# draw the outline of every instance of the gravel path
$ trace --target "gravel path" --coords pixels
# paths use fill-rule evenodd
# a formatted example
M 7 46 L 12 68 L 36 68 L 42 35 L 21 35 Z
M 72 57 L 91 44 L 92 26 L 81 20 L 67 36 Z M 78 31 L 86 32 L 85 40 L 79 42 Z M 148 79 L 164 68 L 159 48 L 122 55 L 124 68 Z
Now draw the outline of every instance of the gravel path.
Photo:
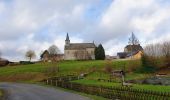
M 8 100 L 90 100 L 89 98 L 82 96 L 81 96 L 77 94 L 71 93 L 56 89 L 52 88 L 45 87 L 37 85 L 31 84 L 12 83 L 0 83 L 0 88 L 1 88 L 5 89 L 8 93 Z

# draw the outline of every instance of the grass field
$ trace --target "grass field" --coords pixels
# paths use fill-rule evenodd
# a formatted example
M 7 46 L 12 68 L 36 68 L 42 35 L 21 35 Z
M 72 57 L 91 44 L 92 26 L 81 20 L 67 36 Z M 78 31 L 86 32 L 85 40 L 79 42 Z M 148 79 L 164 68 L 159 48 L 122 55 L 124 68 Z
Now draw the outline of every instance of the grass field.
M 102 82 L 94 80 L 90 80 L 82 79 L 84 80 L 79 80 L 73 81 L 73 82 L 82 84 L 96 86 L 111 87 L 121 87 L 121 83 L 117 83 L 107 82 Z M 138 89 L 150 90 L 154 91 L 169 92 L 170 92 L 170 86 L 166 86 L 154 85 L 145 85 L 133 84 L 131 88 Z
M 91 70 L 95 68 L 95 71 L 87 76 L 84 80 L 83 80 L 74 81 L 82 84 L 96 85 L 113 86 L 120 86 L 120 83 L 117 83 L 121 81 L 120 78 L 114 78 L 115 82 L 114 80 L 115 83 L 101 82 L 98 81 L 99 78 L 104 79 L 109 79 L 110 77 L 111 76 L 107 73 L 103 71 L 106 65 L 106 61 L 64 61 L 57 64 L 59 67 L 59 71 L 56 75 L 60 74 L 61 76 L 62 74 L 66 75 L 76 73 L 74 74 L 87 73 L 91 71 Z M 4 81 L 31 82 L 35 82 L 40 81 L 46 78 L 47 78 L 46 71 L 46 70 L 52 66 L 54 65 L 50 63 L 38 63 L 34 64 L 27 65 L 9 66 L 0 68 L 0 81 Z M 112 61 L 112 66 L 113 70 L 117 70 L 124 69 L 127 71 L 128 71 L 128 74 L 126 74 L 126 80 L 142 79 L 152 76 L 149 74 L 144 74 L 132 72 L 129 72 L 130 71 L 135 68 L 137 68 L 140 66 L 140 62 L 138 61 L 134 61 L 124 60 L 120 61 L 114 60 L 116 61 Z M 158 91 L 164 91 L 169 92 L 170 88 L 170 86 L 164 86 L 144 85 L 140 85 L 136 84 L 132 87 L 134 88 L 151 90 Z
M 0 68 L 0 81 L 10 80 L 13 81 L 17 80 L 20 81 L 25 81 L 29 80 L 38 81 L 46 77 L 46 75 L 44 75 L 46 70 L 47 69 L 51 66 L 54 66 L 49 63 L 35 63 L 37 64 L 24 65 L 12 66 L 4 67 Z M 79 73 L 77 74 L 88 72 L 94 67 L 98 70 L 102 70 L 104 67 L 106 63 L 105 61 L 64 61 L 59 63 L 58 62 L 59 70 L 60 70 L 58 74 L 62 74 Z M 113 68 L 116 69 L 122 69 L 127 61 L 113 61 Z

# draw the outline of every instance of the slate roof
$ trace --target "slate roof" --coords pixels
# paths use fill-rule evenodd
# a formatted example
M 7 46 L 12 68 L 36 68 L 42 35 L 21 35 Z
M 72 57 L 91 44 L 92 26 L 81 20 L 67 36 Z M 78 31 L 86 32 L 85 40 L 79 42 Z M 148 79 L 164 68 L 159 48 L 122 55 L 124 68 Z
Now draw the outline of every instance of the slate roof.
M 65 46 L 65 50 L 82 50 L 88 48 L 95 48 L 96 47 L 94 43 L 71 43 L 67 46 Z
M 127 54 L 126 52 L 120 52 L 116 54 L 118 55 L 117 56 L 120 58 L 126 58 Z
M 127 57 L 130 57 L 135 55 L 140 51 L 135 51 L 131 53 L 129 53 L 125 56 Z

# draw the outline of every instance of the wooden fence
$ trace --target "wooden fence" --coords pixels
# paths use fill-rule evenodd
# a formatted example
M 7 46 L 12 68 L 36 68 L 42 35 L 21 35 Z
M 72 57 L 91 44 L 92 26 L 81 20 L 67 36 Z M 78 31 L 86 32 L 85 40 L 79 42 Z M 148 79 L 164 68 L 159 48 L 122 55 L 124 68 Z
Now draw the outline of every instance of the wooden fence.
M 151 91 L 139 89 L 133 89 L 129 87 L 110 87 L 96 86 L 92 86 L 86 85 L 70 82 L 72 80 L 76 80 L 81 78 L 76 76 L 72 76 L 68 77 L 68 76 L 66 77 L 58 77 L 50 78 L 46 80 L 46 84 L 51 85 L 68 89 L 74 90 L 80 92 L 86 93 L 88 94 L 100 96 L 110 99 L 130 100 L 170 100 L 170 92 L 161 92 Z

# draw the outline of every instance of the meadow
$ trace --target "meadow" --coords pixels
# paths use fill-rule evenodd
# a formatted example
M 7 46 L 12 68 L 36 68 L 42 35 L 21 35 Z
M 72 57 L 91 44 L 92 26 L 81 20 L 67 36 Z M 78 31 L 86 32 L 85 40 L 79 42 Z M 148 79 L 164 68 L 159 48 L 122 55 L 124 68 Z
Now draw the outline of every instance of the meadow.
M 9 66 L 0 68 L 0 81 L 2 82 L 6 81 L 23 82 L 38 82 L 43 80 L 49 77 L 52 77 L 47 75 L 47 68 L 48 70 L 51 66 L 53 67 L 57 67 L 59 68 L 59 72 L 55 73 L 53 76 L 63 75 L 67 75 L 74 74 L 79 75 L 82 73 L 88 73 L 87 78 L 86 76 L 83 80 L 79 80 L 73 81 L 78 83 L 92 85 L 100 85 L 108 87 L 113 86 L 121 86 L 121 79 L 119 78 L 112 78 L 113 82 L 108 82 L 98 81 L 98 79 L 106 79 L 106 80 L 110 79 L 110 73 L 109 75 L 106 71 L 105 73 L 105 67 L 107 66 L 107 62 L 106 61 L 102 61 L 98 60 L 100 61 L 63 61 L 56 64 L 55 65 L 51 63 L 38 63 L 26 65 Z M 125 80 L 138 80 L 146 78 L 151 76 L 154 74 L 144 74 L 135 72 L 134 70 L 139 68 L 140 66 L 140 61 L 136 60 L 132 61 L 128 60 L 114 60 L 111 62 L 112 70 L 120 70 L 125 69 L 126 73 L 127 72 Z M 170 92 L 170 86 L 149 85 L 134 84 L 132 88 L 143 89 L 158 91 L 161 91 Z

